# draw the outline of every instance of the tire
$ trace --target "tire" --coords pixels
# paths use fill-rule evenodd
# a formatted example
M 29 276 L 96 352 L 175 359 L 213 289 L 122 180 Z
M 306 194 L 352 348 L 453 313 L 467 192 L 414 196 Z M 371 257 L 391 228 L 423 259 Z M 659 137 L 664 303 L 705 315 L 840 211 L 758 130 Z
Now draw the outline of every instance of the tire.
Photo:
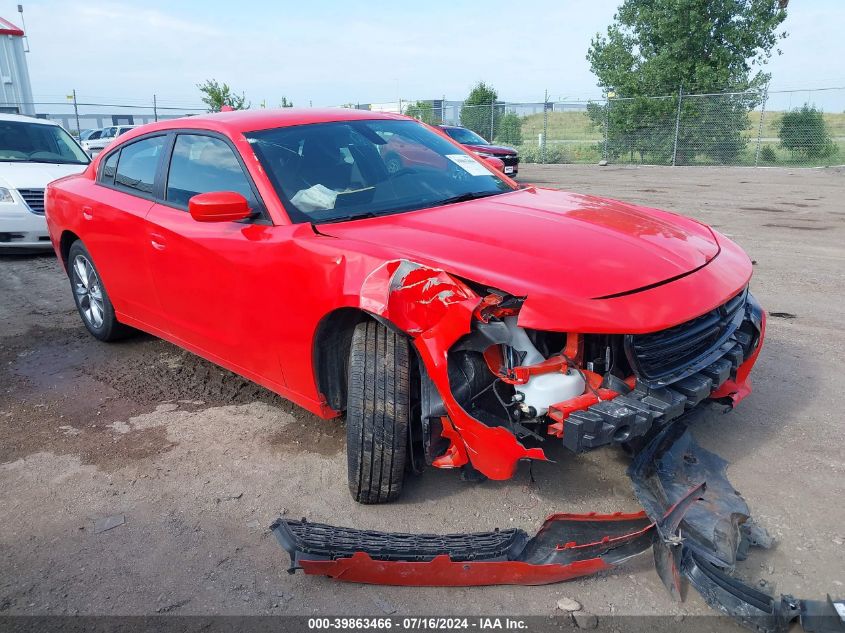
M 352 338 L 348 372 L 347 433 L 348 485 L 353 498 L 361 504 L 387 503 L 396 499 L 401 494 L 408 448 L 408 428 L 411 414 L 410 399 L 410 370 L 411 354 L 409 340 L 375 321 L 367 321 L 357 325 Z
M 113 307 L 91 256 L 81 241 L 77 240 L 70 247 L 68 257 L 68 274 L 75 304 L 85 327 L 95 338 L 105 342 L 118 340 L 130 334 L 132 329 L 118 322 Z

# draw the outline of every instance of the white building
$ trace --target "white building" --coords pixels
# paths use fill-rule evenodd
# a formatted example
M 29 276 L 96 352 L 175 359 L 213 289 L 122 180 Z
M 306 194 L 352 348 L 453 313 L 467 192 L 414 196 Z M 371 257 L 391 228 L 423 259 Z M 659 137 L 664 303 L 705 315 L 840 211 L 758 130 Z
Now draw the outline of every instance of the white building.
M 35 115 L 35 111 L 24 45 L 24 31 L 0 16 L 0 112 Z

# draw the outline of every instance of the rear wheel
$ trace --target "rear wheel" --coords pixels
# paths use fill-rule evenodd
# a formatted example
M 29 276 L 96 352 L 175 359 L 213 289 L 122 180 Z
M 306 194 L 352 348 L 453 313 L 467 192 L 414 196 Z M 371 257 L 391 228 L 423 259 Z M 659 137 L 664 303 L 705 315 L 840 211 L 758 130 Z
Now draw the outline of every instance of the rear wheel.
M 114 341 L 126 336 L 133 330 L 117 321 L 114 310 L 90 254 L 81 241 L 77 240 L 70 247 L 68 257 L 68 271 L 75 304 L 85 326 L 92 335 L 102 341 Z
M 348 480 L 351 494 L 356 501 L 366 504 L 386 503 L 397 498 L 401 492 L 405 470 L 408 447 L 408 428 L 411 416 L 410 395 L 410 368 L 411 356 L 409 340 L 375 321 L 367 321 L 357 325 L 352 338 L 348 372 L 347 433 Z

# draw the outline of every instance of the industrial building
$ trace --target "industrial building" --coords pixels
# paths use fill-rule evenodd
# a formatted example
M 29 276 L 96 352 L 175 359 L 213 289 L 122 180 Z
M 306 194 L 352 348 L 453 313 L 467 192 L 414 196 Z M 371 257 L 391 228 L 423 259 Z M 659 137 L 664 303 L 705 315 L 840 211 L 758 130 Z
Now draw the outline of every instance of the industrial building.
M 35 109 L 25 53 L 26 49 L 25 34 L 23 30 L 0 16 L 0 112 L 35 115 Z

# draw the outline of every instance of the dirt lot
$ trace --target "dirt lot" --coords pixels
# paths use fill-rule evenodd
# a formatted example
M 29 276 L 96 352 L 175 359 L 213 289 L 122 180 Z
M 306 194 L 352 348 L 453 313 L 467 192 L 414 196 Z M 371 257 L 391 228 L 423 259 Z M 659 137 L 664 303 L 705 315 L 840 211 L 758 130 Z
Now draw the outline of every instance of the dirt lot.
M 551 511 L 635 511 L 623 453 L 609 449 L 578 457 L 554 451 L 558 464 L 535 465 L 533 485 L 524 469 L 510 482 L 463 484 L 454 472 L 433 470 L 409 484 L 401 502 L 387 507 L 361 507 L 352 502 L 346 488 L 343 424 L 318 420 L 272 394 L 164 342 L 142 335 L 121 344 L 101 345 L 85 332 L 74 310 L 66 279 L 52 255 L 0 259 L 0 612 L 7 614 L 259 614 L 429 614 L 484 613 L 552 615 L 559 596 L 573 597 L 597 614 L 694 614 L 709 611 L 693 591 L 682 606 L 670 602 L 646 555 L 611 573 L 555 586 L 458 589 L 370 587 L 284 573 L 288 559 L 265 528 L 280 514 L 373 529 L 442 532 L 520 526 L 532 532 Z M 768 340 L 755 372 L 755 393 L 729 416 L 709 413 L 694 431 L 700 442 L 732 462 L 728 475 L 749 503 L 757 519 L 780 541 L 775 550 L 755 553 L 740 572 L 787 593 L 816 598 L 845 592 L 845 523 L 841 364 L 845 357 L 845 206 L 845 172 L 838 170 L 614 168 L 553 166 L 525 168 L 520 180 L 620 198 L 683 212 L 710 223 L 742 244 L 756 263 L 753 290 L 770 313 Z M 124 514 L 126 523 L 102 533 L 95 530 L 97 519 Z

